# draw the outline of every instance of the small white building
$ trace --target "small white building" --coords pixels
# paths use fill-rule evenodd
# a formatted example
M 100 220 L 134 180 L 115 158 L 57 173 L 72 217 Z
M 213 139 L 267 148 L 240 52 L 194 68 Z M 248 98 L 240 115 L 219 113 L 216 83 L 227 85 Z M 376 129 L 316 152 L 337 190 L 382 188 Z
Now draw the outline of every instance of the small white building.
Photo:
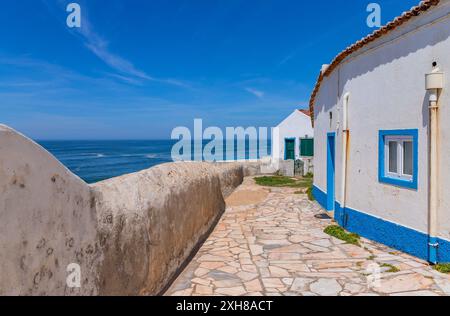
M 272 160 L 276 169 L 280 169 L 280 162 L 290 160 L 303 160 L 309 163 L 314 154 L 314 132 L 309 111 L 310 110 L 296 110 L 275 128 L 274 127 L 272 138 Z
M 323 67 L 310 101 L 310 110 L 314 119 L 315 139 L 315 151 L 314 194 L 318 202 L 329 211 L 334 211 L 335 220 L 347 230 L 432 262 L 450 262 L 450 145 L 450 0 L 427 0 L 398 17 L 392 22 L 344 50 L 327 66 Z

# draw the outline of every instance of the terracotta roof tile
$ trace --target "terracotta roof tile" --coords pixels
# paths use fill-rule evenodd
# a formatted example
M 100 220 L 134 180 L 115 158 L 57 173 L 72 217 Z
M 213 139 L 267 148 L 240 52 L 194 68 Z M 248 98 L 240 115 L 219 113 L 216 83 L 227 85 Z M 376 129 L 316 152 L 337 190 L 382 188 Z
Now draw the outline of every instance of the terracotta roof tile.
M 302 109 L 303 110 L 297 110 L 300 112 L 308 116 L 311 116 L 311 114 L 310 110 L 306 110 Z
M 374 41 L 407 22 L 412 18 L 419 15 L 423 12 L 427 11 L 431 8 L 439 4 L 441 0 L 426 0 L 421 2 L 416 6 L 405 12 L 400 16 L 374 32 L 350 46 L 336 56 L 335 58 L 325 71 L 320 73 L 310 99 L 309 105 L 311 118 L 314 125 L 314 105 L 315 99 L 324 78 L 330 75 L 344 59 L 366 45 Z

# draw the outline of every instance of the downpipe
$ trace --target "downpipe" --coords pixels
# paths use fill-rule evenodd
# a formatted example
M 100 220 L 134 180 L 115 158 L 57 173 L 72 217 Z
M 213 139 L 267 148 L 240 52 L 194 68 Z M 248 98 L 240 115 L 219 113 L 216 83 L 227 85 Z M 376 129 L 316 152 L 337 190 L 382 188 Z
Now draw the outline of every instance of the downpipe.
M 436 264 L 439 260 L 438 259 L 439 240 L 438 239 L 438 214 L 439 192 L 438 184 L 439 164 L 439 95 L 444 86 L 444 73 L 440 71 L 437 62 L 433 62 L 433 71 L 425 76 L 426 89 L 429 94 L 429 140 L 430 144 L 429 163 L 429 208 L 428 212 L 429 230 L 428 234 L 429 238 L 428 244 L 429 262 Z
M 348 149 L 348 141 L 349 137 L 348 122 L 348 109 L 349 103 L 350 93 L 347 92 L 343 98 L 342 121 L 342 149 L 341 182 L 341 187 L 340 185 L 341 190 L 340 194 L 341 198 L 341 210 L 339 213 L 339 217 L 341 217 L 336 220 L 341 224 L 341 226 L 345 227 L 347 223 L 346 222 L 345 210 L 346 206 L 347 182 L 347 171 Z
M 430 168 L 429 199 L 430 197 L 429 206 L 429 262 L 436 264 L 438 261 L 438 249 L 439 245 L 437 237 L 438 233 L 438 220 L 437 216 L 438 208 L 438 112 L 439 108 L 438 103 L 438 93 L 437 89 L 430 91 L 429 105 L 430 117 Z

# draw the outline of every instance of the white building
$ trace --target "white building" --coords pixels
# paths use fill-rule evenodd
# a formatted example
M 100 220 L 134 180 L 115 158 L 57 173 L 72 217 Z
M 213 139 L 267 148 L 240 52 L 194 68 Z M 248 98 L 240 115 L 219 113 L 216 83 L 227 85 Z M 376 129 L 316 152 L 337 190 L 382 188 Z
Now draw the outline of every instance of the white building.
M 314 116 L 315 139 L 315 165 L 314 194 L 319 203 L 329 211 L 333 211 L 337 222 L 350 231 L 432 262 L 450 262 L 450 163 L 450 100 L 449 96 L 450 54 L 450 0 L 427 0 L 369 36 L 351 46 L 338 55 L 329 66 L 323 67 L 310 101 L 310 109 Z M 425 78 L 429 73 L 427 86 Z
M 312 127 L 311 117 L 308 110 L 296 110 L 276 127 L 273 129 L 272 144 L 272 156 L 273 162 L 279 170 L 281 161 L 302 159 L 306 161 L 312 159 L 313 153 L 313 143 L 314 131 Z

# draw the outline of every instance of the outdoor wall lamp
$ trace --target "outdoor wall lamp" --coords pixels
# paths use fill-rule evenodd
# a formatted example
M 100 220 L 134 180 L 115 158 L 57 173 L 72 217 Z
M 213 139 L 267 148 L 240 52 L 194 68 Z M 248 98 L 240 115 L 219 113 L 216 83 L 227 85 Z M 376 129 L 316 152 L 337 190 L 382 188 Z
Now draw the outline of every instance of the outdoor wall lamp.
M 433 63 L 433 68 L 432 72 L 425 75 L 426 89 L 427 91 L 434 92 L 438 92 L 435 90 L 439 90 L 444 88 L 444 74 L 439 68 L 436 63 Z

